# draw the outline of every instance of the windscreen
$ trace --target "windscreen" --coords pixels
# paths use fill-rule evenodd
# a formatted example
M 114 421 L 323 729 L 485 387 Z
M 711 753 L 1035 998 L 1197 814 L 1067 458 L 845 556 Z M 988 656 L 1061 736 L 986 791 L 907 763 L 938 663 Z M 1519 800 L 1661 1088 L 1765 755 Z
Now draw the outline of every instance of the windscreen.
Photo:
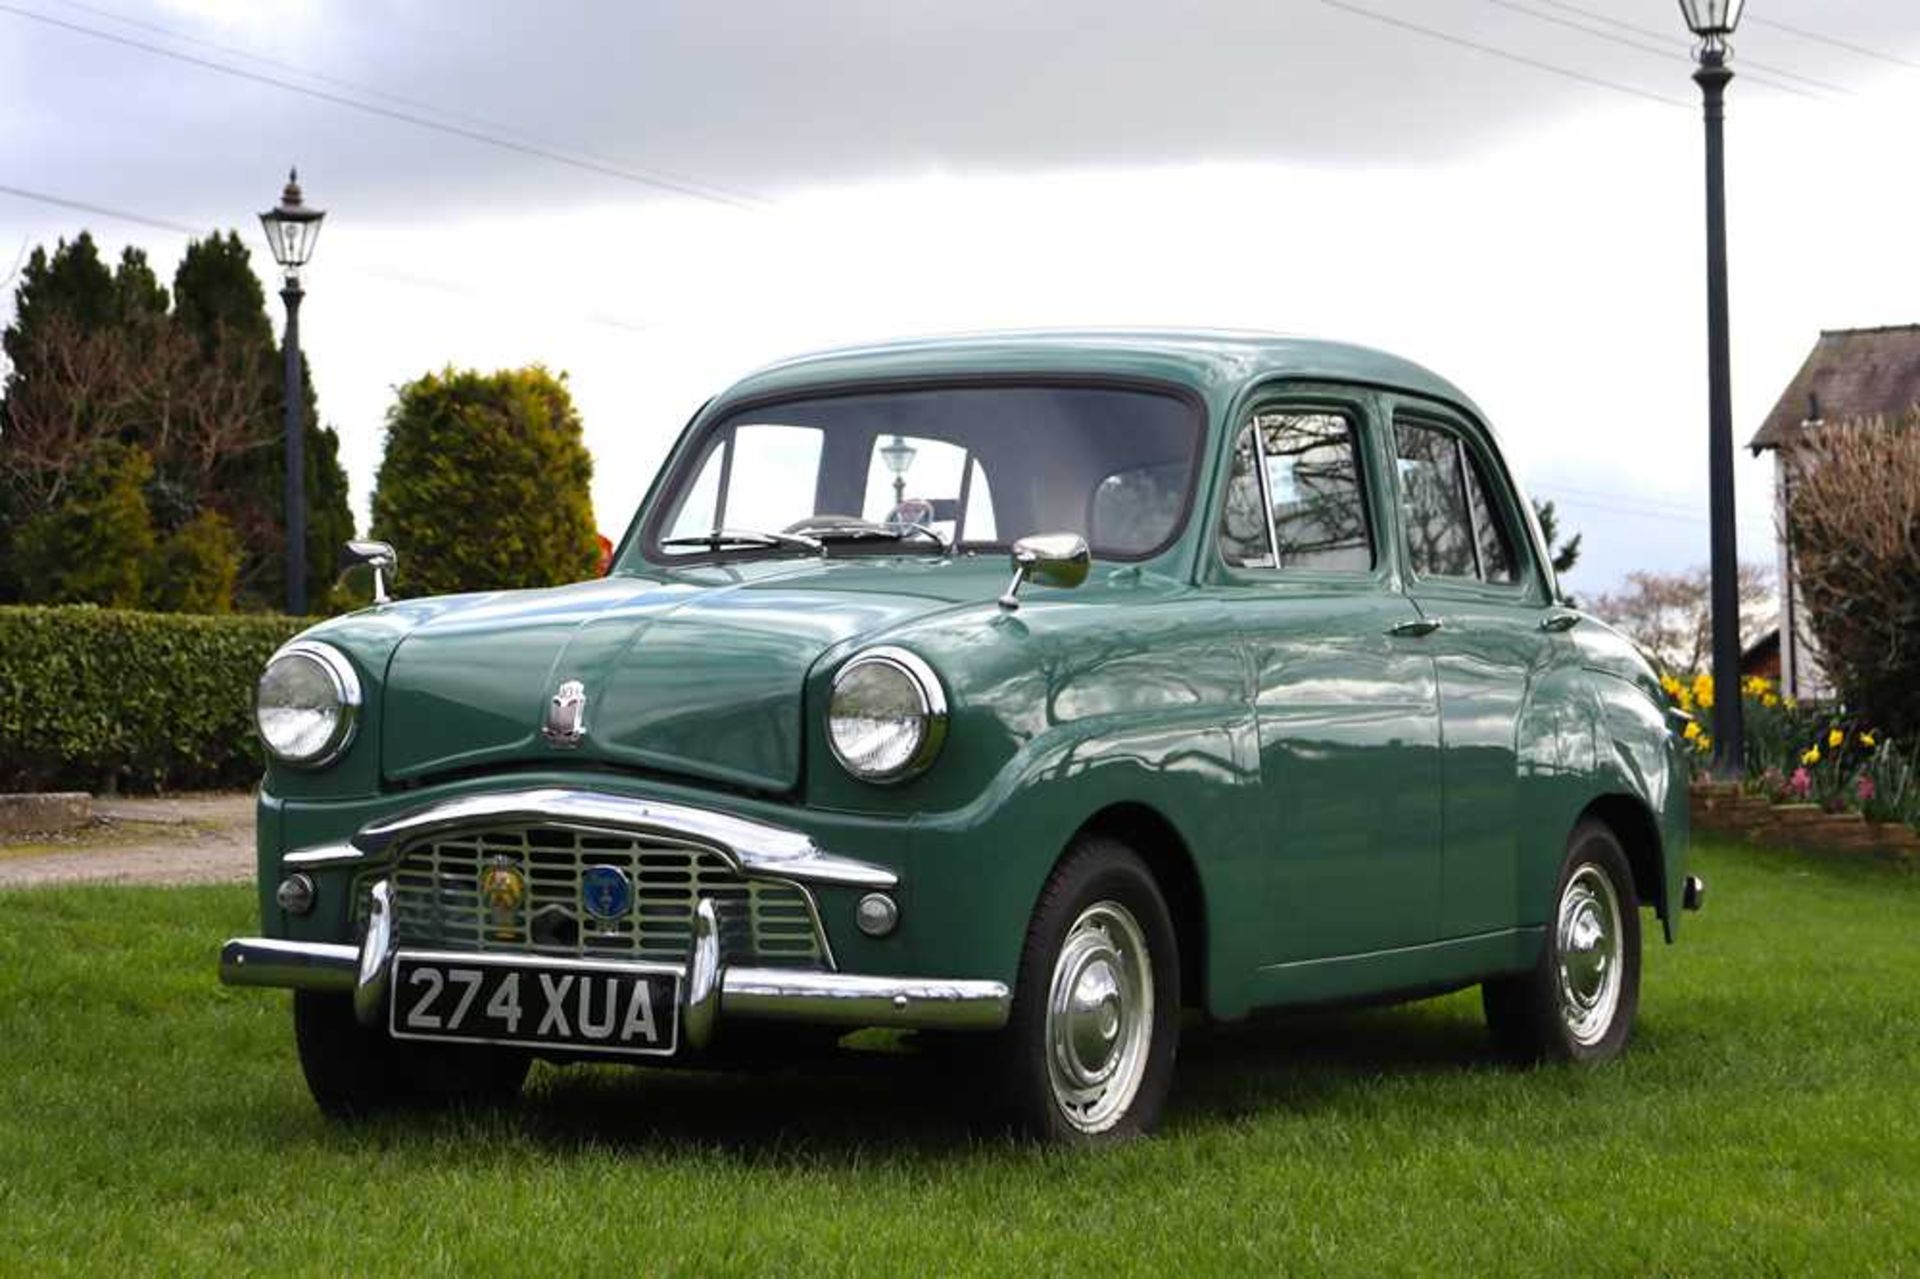
M 1096 557 L 1126 560 L 1152 555 L 1174 539 L 1186 518 L 1201 441 L 1202 417 L 1197 405 L 1171 393 L 1102 385 L 973 385 L 868 391 L 763 404 L 728 416 L 707 429 L 670 478 L 649 536 L 649 552 L 660 559 L 783 552 L 788 548 L 704 545 L 692 540 L 721 529 L 777 534 L 839 519 L 886 527 L 918 526 L 959 547 L 998 547 L 1031 533 L 1070 532 L 1084 536 Z

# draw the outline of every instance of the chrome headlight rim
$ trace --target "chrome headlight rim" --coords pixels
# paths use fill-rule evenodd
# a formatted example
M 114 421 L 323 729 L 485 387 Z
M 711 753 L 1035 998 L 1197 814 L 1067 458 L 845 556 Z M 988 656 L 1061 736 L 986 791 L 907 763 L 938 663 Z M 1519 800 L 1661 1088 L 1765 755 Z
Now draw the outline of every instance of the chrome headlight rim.
M 351 745 L 356 736 L 363 702 L 362 686 L 355 668 L 339 649 L 320 641 L 294 641 L 277 650 L 267 663 L 256 686 L 254 701 L 255 730 L 269 756 L 278 764 L 301 769 L 321 769 L 337 761 Z M 309 660 L 320 669 L 332 685 L 339 711 L 334 729 L 318 752 L 303 756 L 285 754 L 275 749 L 260 724 L 261 694 L 268 673 L 276 664 L 289 659 Z
M 944 688 L 935 670 L 925 661 L 911 651 L 890 644 L 862 650 L 846 660 L 835 674 L 828 699 L 826 734 L 830 749 L 841 768 L 854 779 L 876 785 L 897 785 L 924 773 L 940 753 L 948 728 L 949 710 Z M 920 741 L 909 757 L 900 765 L 885 771 L 864 771 L 843 754 L 833 730 L 834 705 L 846 681 L 859 670 L 873 664 L 886 665 L 905 675 L 918 692 L 923 729 Z

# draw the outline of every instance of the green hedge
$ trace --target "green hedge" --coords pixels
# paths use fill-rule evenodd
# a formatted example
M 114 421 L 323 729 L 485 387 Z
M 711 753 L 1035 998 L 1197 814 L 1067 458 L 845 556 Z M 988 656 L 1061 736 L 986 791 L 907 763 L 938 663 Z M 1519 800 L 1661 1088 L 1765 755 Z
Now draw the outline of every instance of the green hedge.
M 59 789 L 144 790 L 251 785 L 262 772 L 262 756 L 252 724 L 251 702 L 258 675 L 274 649 L 313 621 L 269 615 L 188 615 L 69 607 L 0 607 L 0 791 Z

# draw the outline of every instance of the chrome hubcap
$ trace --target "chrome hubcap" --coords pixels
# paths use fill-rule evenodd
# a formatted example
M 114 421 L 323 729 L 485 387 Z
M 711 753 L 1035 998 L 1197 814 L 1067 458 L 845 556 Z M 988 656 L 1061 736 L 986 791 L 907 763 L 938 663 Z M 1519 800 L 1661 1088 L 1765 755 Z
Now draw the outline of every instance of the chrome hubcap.
M 1613 1023 L 1620 999 L 1622 930 L 1619 903 L 1610 878 L 1596 866 L 1586 864 L 1571 877 L 1560 899 L 1556 925 L 1556 947 L 1562 1014 L 1571 1037 L 1583 1047 L 1603 1039 Z
M 1142 931 L 1131 913 L 1117 902 L 1103 901 L 1084 910 L 1067 932 L 1054 967 L 1047 1006 L 1046 1037 L 1049 1079 L 1055 1100 L 1070 1123 L 1084 1132 L 1099 1132 L 1113 1125 L 1131 1104 L 1144 1074 L 1151 1037 L 1154 994 L 1150 959 Z

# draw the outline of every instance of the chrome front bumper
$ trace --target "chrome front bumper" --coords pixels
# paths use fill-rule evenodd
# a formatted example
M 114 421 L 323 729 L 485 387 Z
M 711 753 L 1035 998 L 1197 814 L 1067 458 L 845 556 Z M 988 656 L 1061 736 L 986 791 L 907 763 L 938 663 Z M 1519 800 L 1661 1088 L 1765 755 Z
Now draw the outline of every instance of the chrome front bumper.
M 693 953 L 683 969 L 681 1027 L 685 1044 L 697 1050 L 711 1043 L 717 1021 L 726 1018 L 785 1020 L 858 1028 L 867 1026 L 990 1031 L 1006 1023 L 1011 995 L 1004 982 L 887 977 L 765 967 L 726 967 L 720 960 L 717 918 L 709 901 L 699 905 Z M 366 938 L 360 946 L 240 937 L 224 943 L 220 959 L 220 979 L 226 985 L 309 989 L 351 994 L 359 1020 L 369 1025 L 383 1025 L 395 953 L 387 883 L 374 884 L 372 913 Z M 526 954 L 523 961 L 538 966 L 540 955 Z
M 721 1018 L 784 1020 L 839 1026 L 991 1030 L 1006 1024 L 1012 995 L 1004 982 L 854 975 L 832 971 L 727 965 L 722 961 L 717 911 L 704 896 L 696 904 L 691 948 L 682 966 L 682 1042 L 696 1050 L 709 1044 Z M 291 852 L 282 861 L 287 870 L 350 867 L 376 871 L 388 869 L 403 840 L 439 829 L 507 819 L 555 820 L 601 828 L 669 831 L 720 850 L 747 876 L 801 883 L 892 889 L 898 878 L 885 868 L 825 853 L 799 834 L 711 812 L 579 791 L 548 789 L 476 796 L 438 804 L 364 828 L 347 844 Z M 370 1026 L 384 1025 L 397 943 L 391 885 L 384 877 L 371 884 L 366 932 L 360 945 L 261 938 L 232 938 L 222 948 L 219 970 L 223 984 L 320 990 L 351 994 L 359 1020 Z M 515 957 L 537 966 L 541 955 L 530 951 Z

